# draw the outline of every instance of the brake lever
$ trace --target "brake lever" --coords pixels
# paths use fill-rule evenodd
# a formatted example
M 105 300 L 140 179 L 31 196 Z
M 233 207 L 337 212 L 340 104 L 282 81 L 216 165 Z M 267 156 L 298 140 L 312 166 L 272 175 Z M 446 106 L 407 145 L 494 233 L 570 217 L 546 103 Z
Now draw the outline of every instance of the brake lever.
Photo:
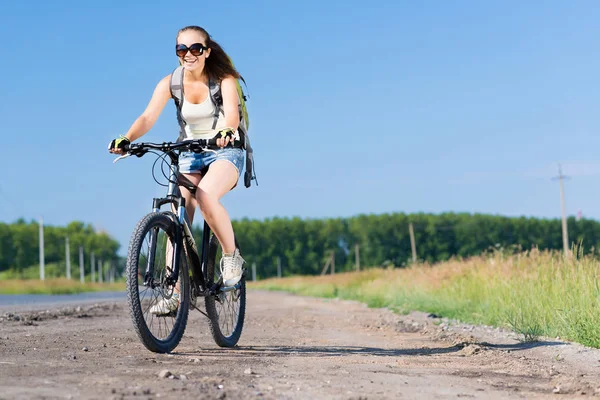
M 122 159 L 126 158 L 132 155 L 129 153 L 127 153 L 125 154 L 121 156 L 120 156 L 113 161 L 113 163 L 116 163 Z

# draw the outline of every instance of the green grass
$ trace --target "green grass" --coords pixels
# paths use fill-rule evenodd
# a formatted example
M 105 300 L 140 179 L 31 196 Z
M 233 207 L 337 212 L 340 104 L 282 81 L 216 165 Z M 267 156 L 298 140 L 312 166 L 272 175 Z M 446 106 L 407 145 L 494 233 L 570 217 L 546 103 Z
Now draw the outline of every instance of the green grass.
M 0 294 L 73 294 L 85 292 L 106 291 L 125 291 L 125 286 L 124 279 L 113 284 L 107 283 L 90 283 L 90 275 L 85 276 L 86 283 L 80 284 L 79 265 L 72 266 L 72 279 L 68 281 L 65 277 L 65 264 L 49 263 L 45 265 L 45 281 L 39 280 L 40 274 L 38 265 L 31 266 L 20 271 L 10 270 L 0 272 Z
M 465 260 L 455 260 L 434 265 L 420 265 L 402 269 L 372 269 L 356 273 L 346 273 L 325 276 L 273 279 L 251 283 L 249 287 L 293 292 L 301 295 L 358 300 L 372 307 L 388 307 L 400 313 L 418 310 L 469 323 L 480 324 L 509 328 L 523 335 L 523 339 L 529 341 L 535 340 L 540 336 L 557 337 L 600 349 L 600 268 L 596 259 L 578 254 L 568 259 L 557 252 L 534 251 L 510 255 L 499 252 Z
M 83 284 L 78 281 L 70 280 L 63 278 L 53 278 L 42 281 L 29 279 L 19 280 L 21 279 L 0 280 L 0 294 L 73 294 L 85 292 L 112 291 L 125 291 L 125 282 L 105 283 L 85 283 Z
M 18 271 L 11 269 L 0 272 L 0 280 L 19 279 L 39 279 L 40 273 L 39 265 L 33 265 Z M 66 273 L 64 264 L 54 263 L 46 263 L 44 270 L 46 279 L 53 278 L 58 278 L 65 277 Z M 79 280 L 79 264 L 73 266 L 71 271 L 73 279 Z M 89 281 L 89 276 L 85 278 Z

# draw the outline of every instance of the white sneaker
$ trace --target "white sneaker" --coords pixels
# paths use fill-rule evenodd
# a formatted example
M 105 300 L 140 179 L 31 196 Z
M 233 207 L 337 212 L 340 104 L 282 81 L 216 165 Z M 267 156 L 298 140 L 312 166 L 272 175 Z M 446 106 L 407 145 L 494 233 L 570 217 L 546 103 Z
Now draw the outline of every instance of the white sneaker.
M 241 278 L 242 274 L 242 266 L 245 261 L 243 259 L 240 254 L 238 249 L 236 249 L 233 254 L 224 254 L 220 261 L 221 274 L 223 279 L 223 285 L 227 287 L 233 286 L 239 282 Z
M 167 315 L 174 311 L 178 309 L 179 303 L 179 296 L 177 293 L 173 293 L 173 295 L 168 299 L 163 298 L 155 305 L 150 308 L 150 313 L 159 316 Z

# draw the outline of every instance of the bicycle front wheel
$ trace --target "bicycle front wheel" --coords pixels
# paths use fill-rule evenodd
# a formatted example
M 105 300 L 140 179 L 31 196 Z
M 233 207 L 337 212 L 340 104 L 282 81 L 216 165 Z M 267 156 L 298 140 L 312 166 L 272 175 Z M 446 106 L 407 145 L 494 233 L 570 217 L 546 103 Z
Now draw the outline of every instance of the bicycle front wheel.
M 179 344 L 186 327 L 189 310 L 189 277 L 187 260 L 184 252 L 180 251 L 180 262 L 178 282 L 174 285 L 166 281 L 173 265 L 173 250 L 176 240 L 176 229 L 180 228 L 164 213 L 155 212 L 147 215 L 138 223 L 132 235 L 128 252 L 126 268 L 126 279 L 129 308 L 134 327 L 140 340 L 149 351 L 160 353 L 166 353 L 171 351 Z
M 245 316 L 246 300 L 246 295 L 245 268 L 244 268 L 241 280 L 235 285 L 233 290 L 223 291 L 220 267 L 219 262 L 222 256 L 222 250 L 216 235 L 212 234 L 210 240 L 206 274 L 208 286 L 216 284 L 218 289 L 216 295 L 207 295 L 205 298 L 205 305 L 210 323 L 210 327 L 213 338 L 217 344 L 222 347 L 232 347 L 236 345 L 241 335 Z M 239 247 L 236 239 L 236 247 Z

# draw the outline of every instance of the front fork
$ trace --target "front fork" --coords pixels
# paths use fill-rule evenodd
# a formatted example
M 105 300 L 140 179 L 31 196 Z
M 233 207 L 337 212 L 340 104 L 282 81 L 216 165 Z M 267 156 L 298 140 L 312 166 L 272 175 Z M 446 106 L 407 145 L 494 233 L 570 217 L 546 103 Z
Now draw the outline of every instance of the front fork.
M 174 286 L 178 280 L 181 257 L 180 258 L 181 247 L 183 243 L 182 235 L 182 231 L 178 226 L 175 230 L 175 239 L 172 245 L 172 258 L 171 256 L 172 265 L 171 272 L 165 278 L 164 284 L 167 286 Z M 145 286 L 155 288 L 153 266 L 154 266 L 157 242 L 158 228 L 153 228 L 150 235 L 149 252 L 149 256 L 146 268 L 144 282 Z M 177 215 L 179 226 L 185 226 L 185 198 L 179 198 L 176 205 L 177 209 Z M 158 212 L 163 204 L 173 201 L 166 199 L 154 199 L 153 204 L 153 211 Z
M 149 287 L 153 289 L 155 288 L 154 279 L 153 269 L 155 258 L 156 248 L 157 244 L 158 228 L 152 228 L 150 236 L 149 251 L 149 255 L 146 268 L 144 280 L 144 286 Z

